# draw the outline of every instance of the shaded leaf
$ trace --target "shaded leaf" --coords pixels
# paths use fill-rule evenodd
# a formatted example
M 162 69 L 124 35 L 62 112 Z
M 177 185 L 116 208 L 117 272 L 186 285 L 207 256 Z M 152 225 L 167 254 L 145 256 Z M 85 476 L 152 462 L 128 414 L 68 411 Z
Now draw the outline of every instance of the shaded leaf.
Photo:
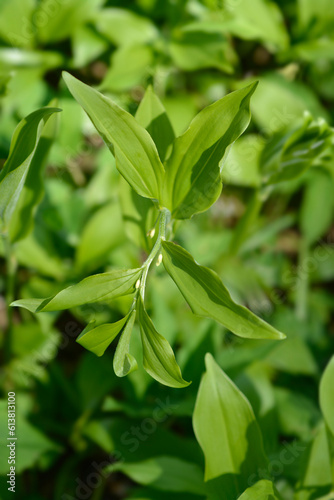
M 333 389 L 334 373 L 334 356 L 332 356 L 323 374 L 321 379 L 319 391 L 320 403 L 321 409 L 326 423 L 334 437 L 334 393 Z
M 35 211 L 43 196 L 44 190 L 43 179 L 42 175 L 48 156 L 51 147 L 57 132 L 59 124 L 59 115 L 55 115 L 50 117 L 45 125 L 40 137 L 38 144 L 32 159 L 25 182 L 11 221 L 9 231 L 11 243 L 15 242 L 24 237 L 30 232 L 33 226 Z M 56 100 L 49 105 L 52 107 L 56 105 Z
M 19 123 L 15 130 L 12 138 L 9 156 L 0 173 L 0 217 L 3 222 L 3 231 L 7 231 L 9 226 L 10 221 L 24 186 L 28 173 L 41 136 L 43 128 L 49 117 L 55 112 L 62 111 L 57 108 L 46 107 L 38 110 L 30 114 Z
M 106 470 L 109 472 L 120 471 L 127 475 L 134 481 L 143 485 L 149 485 L 153 488 L 164 491 L 177 492 L 188 492 L 197 495 L 201 495 L 205 494 L 205 488 L 202 477 L 202 469 L 197 465 L 175 457 L 163 456 L 159 456 L 139 462 L 120 462 L 109 466 Z

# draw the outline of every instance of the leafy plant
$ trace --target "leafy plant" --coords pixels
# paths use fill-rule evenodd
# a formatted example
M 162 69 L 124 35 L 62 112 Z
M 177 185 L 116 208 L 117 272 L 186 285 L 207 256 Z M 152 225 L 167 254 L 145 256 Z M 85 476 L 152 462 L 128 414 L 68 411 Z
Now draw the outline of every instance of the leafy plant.
M 105 301 L 131 293 L 134 297 L 129 311 L 125 317 L 113 324 L 90 325 L 82 332 L 76 341 L 100 357 L 117 335 L 121 333 L 120 344 L 114 360 L 115 373 L 122 377 L 138 367 L 137 362 L 129 352 L 130 337 L 136 311 L 140 326 L 143 351 L 143 364 L 146 371 L 159 382 L 172 387 L 184 387 L 189 384 L 183 379 L 168 341 L 157 332 L 145 309 L 144 300 L 147 284 L 147 275 L 152 264 L 158 256 L 158 264 L 162 261 L 166 269 L 195 313 L 217 320 L 239 337 L 261 339 L 281 339 L 285 336 L 257 317 L 247 309 L 235 303 L 218 276 L 212 271 L 195 263 L 190 254 L 170 241 L 174 220 L 190 217 L 209 208 L 216 200 L 221 190 L 221 168 L 229 149 L 246 128 L 250 120 L 249 101 L 255 89 L 256 83 L 230 94 L 205 109 L 194 119 L 185 133 L 173 140 L 172 134 L 164 134 L 165 130 L 172 130 L 162 105 L 150 87 L 138 110 L 136 119 L 98 92 L 77 80 L 67 73 L 63 76 L 71 92 L 87 113 L 98 131 L 115 157 L 116 167 L 131 187 L 141 196 L 151 199 L 158 212 L 157 222 L 159 229 L 153 248 L 140 269 L 117 271 L 92 276 L 48 299 L 23 299 L 15 302 L 11 305 L 24 307 L 33 312 L 54 311 L 101 301 Z M 155 227 L 149 234 L 154 235 Z
M 1 0 L 0 5 L 0 263 L 1 447 L 7 449 L 7 394 L 14 391 L 17 399 L 16 497 L 31 500 L 115 499 L 176 500 L 331 500 L 333 496 L 333 289 L 334 269 L 333 234 L 334 195 L 333 144 L 334 89 L 333 32 L 334 9 L 332 1 L 223 0 L 123 0 Z M 8 498 L 8 459 L 3 452 L 0 467 L 0 498 Z M 9 307 L 13 300 L 22 308 Z

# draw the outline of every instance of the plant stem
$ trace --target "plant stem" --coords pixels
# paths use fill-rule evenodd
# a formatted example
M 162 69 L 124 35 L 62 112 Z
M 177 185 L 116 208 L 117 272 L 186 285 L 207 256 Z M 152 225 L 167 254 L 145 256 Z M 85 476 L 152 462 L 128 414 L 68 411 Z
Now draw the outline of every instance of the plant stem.
M 160 251 L 161 246 L 161 242 L 166 239 L 166 228 L 168 220 L 170 216 L 170 213 L 168 209 L 163 208 L 160 212 L 159 225 L 159 232 L 155 243 L 148 257 L 142 266 L 143 272 L 141 279 L 140 288 L 140 293 L 143 300 L 144 300 L 146 283 L 148 272 L 151 265 L 153 261 Z

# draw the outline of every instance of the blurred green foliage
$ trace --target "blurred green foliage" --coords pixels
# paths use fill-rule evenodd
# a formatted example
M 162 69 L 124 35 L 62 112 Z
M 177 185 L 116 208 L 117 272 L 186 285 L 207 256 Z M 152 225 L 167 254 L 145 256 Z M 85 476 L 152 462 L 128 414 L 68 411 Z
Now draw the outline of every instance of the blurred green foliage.
M 72 0 L 0 0 L 0 159 L 8 159 L 11 136 L 20 119 L 56 99 L 61 112 L 58 125 L 45 129 L 43 186 L 36 198 L 25 195 L 33 216 L 26 219 L 25 203 L 17 220 L 12 255 L 16 269 L 11 269 L 0 241 L 0 324 L 2 351 L 0 418 L 1 434 L 0 496 L 7 499 L 7 456 L 2 454 L 7 438 L 7 391 L 16 391 L 18 445 L 16 497 L 27 500 L 110 499 L 132 498 L 154 500 L 238 499 L 329 500 L 333 497 L 333 350 L 334 344 L 333 309 L 334 249 L 333 245 L 334 169 L 332 126 L 334 110 L 334 3 L 330 0 L 138 0 L 134 1 Z M 259 84 L 251 102 L 252 122 L 245 135 L 236 142 L 223 166 L 224 187 L 220 198 L 207 212 L 175 224 L 175 240 L 188 249 L 198 262 L 217 271 L 235 300 L 251 309 L 288 336 L 285 342 L 239 339 L 220 325 L 192 314 L 161 265 L 150 277 L 152 286 L 145 302 L 155 325 L 175 350 L 184 378 L 193 384 L 182 390 L 161 386 L 140 369 L 125 378 L 116 378 L 112 364 L 114 342 L 101 358 L 87 352 L 74 341 L 89 322 L 112 323 L 127 315 L 131 299 L 117 298 L 109 303 L 73 307 L 67 312 L 50 312 L 36 315 L 24 309 L 10 313 L 5 304 L 12 298 L 47 297 L 93 273 L 141 266 L 153 242 L 145 236 L 153 227 L 157 216 L 149 201 L 136 195 L 118 175 L 113 158 L 60 78 L 63 69 L 98 89 L 135 115 L 149 83 L 164 104 L 176 135 L 182 134 L 198 111 L 229 93 L 257 80 Z M 238 457 L 232 445 L 230 460 L 242 472 L 228 469 L 223 431 L 241 444 Z M 135 324 L 131 351 L 141 364 L 139 329 Z M 203 436 L 198 427 L 204 419 L 214 436 Z M 252 452 L 246 444 L 256 441 L 262 450 Z M 6 342 L 11 322 L 11 356 Z M 219 465 L 212 475 L 211 461 Z M 33 170 L 40 176 L 41 163 Z M 15 285 L 10 278 L 15 270 Z

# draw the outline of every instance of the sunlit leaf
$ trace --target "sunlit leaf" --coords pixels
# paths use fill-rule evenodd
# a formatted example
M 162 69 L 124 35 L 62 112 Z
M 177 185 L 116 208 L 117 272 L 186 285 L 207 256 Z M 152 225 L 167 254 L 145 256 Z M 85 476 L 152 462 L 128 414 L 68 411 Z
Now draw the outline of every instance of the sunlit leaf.
M 138 368 L 137 362 L 133 356 L 129 352 L 130 341 L 134 323 L 136 316 L 136 311 L 134 310 L 130 315 L 127 320 L 126 324 L 119 340 L 114 357 L 113 366 L 115 373 L 118 377 L 122 377 L 127 375 Z
M 143 351 L 143 364 L 146 371 L 155 379 L 161 383 L 170 387 L 181 388 L 190 385 L 183 378 L 179 367 L 175 359 L 174 352 L 166 339 L 155 330 L 154 326 L 145 309 L 141 299 L 138 299 L 138 318 L 140 326 Z
M 278 500 L 281 498 L 278 494 L 276 489 L 271 481 L 267 480 L 261 480 L 249 488 L 240 496 L 238 500 Z
M 95 321 L 87 326 L 78 337 L 76 341 L 85 348 L 98 356 L 102 356 L 107 348 L 120 332 L 122 330 L 128 319 L 128 316 L 126 316 L 118 321 L 114 323 L 108 323 L 95 327 L 94 328 Z
M 115 104 L 111 100 L 92 88 L 67 73 L 63 73 L 63 77 L 71 93 L 87 113 L 97 130 L 113 153 L 116 159 L 116 165 L 119 171 L 134 189 L 142 196 L 149 198 L 159 199 L 160 190 L 164 173 L 164 169 L 153 141 L 147 131 L 139 125 L 135 118 Z
M 206 317 L 214 319 L 222 324 L 238 336 L 246 338 L 263 339 L 283 339 L 285 336 L 246 308 L 235 303 L 232 299 L 229 293 L 216 273 L 208 268 L 198 265 L 190 254 L 181 247 L 171 242 L 163 242 L 162 246 L 163 262 L 166 269 L 178 287 L 194 313 Z
M 231 93 L 203 110 L 194 118 L 186 132 L 175 140 L 172 153 L 166 164 L 166 176 L 164 188 L 164 205 L 172 211 L 174 217 L 181 219 L 189 218 L 194 214 L 208 209 L 217 199 L 221 191 L 222 185 L 220 171 L 220 162 L 228 151 L 229 146 L 242 134 L 247 127 L 250 119 L 249 104 L 250 98 L 254 92 L 257 84 L 255 83 L 238 91 Z
M 215 362 L 211 355 L 207 354 L 205 358 L 206 366 L 206 371 L 202 379 L 199 389 L 193 416 L 193 425 L 196 437 L 204 453 L 205 459 L 205 480 L 209 481 L 223 475 L 226 479 L 226 488 L 230 494 L 229 498 L 242 493 L 247 487 L 250 481 L 255 482 L 258 478 L 259 470 L 267 467 L 267 459 L 264 452 L 261 434 L 252 409 L 247 399 Z
M 169 147 L 172 143 L 175 137 L 173 129 L 168 116 L 164 107 L 157 95 L 154 92 L 152 86 L 149 86 L 137 110 L 135 117 L 139 124 L 149 132 L 156 145 L 161 160 L 164 161 Z
M 11 306 L 22 307 L 33 312 L 54 311 L 66 309 L 88 303 L 92 303 L 100 301 L 108 301 L 114 298 L 129 294 L 135 292 L 135 284 L 141 274 L 141 269 L 132 269 L 123 271 L 117 270 L 88 277 L 76 284 L 64 289 L 54 296 L 46 299 L 24 299 L 13 302 Z

